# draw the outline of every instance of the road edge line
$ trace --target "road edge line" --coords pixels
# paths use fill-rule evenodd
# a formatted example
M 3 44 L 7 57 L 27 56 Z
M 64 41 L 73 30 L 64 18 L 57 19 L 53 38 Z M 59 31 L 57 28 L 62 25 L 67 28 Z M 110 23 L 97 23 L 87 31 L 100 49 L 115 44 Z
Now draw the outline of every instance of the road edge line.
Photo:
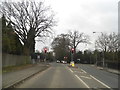
M 81 78 L 76 75 L 75 75 L 87 88 L 90 88 Z

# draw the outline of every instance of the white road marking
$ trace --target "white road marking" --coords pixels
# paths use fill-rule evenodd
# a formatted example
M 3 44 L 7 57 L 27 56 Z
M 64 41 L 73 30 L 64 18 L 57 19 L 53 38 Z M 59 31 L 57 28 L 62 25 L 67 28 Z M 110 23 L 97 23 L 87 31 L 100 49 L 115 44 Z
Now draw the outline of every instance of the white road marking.
M 84 73 L 87 73 L 85 70 L 81 69 Z
M 95 76 L 90 75 L 91 77 L 103 85 L 108 88 L 110 88 L 112 87 L 110 87 L 99 80 L 94 77 Z M 112 90 L 113 89 L 111 89 L 111 90 Z
M 76 75 L 75 75 L 87 88 L 90 88 L 81 78 Z
M 83 76 L 79 76 L 81 77 L 89 79 L 92 79 L 89 77 Z
M 89 75 L 91 76 L 90 77 L 89 77 L 82 76 L 78 77 L 80 76 L 74 75 L 88 88 L 90 88 L 80 77 L 82 77 L 90 79 L 92 78 L 89 78 L 91 77 L 100 83 L 111 90 L 113 90 L 113 89 L 99 80 L 94 77 L 95 76 Z M 82 73 L 88 73 L 84 70 L 82 69 L 81 68 L 82 72 L 74 71 L 75 72 Z M 70 68 L 68 68 L 72 73 L 74 72 L 70 69 Z
M 73 73 L 73 72 L 70 68 L 69 70 Z
M 79 73 L 83 73 L 85 72 L 75 71 L 74 72 Z

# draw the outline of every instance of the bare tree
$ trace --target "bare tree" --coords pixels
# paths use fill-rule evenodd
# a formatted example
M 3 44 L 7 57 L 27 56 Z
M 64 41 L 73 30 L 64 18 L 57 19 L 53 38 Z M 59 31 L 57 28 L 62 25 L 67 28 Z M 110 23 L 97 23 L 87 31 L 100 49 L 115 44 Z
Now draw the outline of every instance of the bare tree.
M 118 35 L 114 33 L 111 33 L 108 38 L 108 40 L 109 44 L 108 42 L 109 51 L 116 52 L 117 52 L 119 48 L 118 41 Z
M 24 46 L 24 52 L 25 54 L 29 54 L 29 52 L 34 52 L 35 42 L 35 38 L 38 37 L 43 37 L 47 35 L 47 33 L 50 33 L 52 29 L 52 28 L 55 24 L 54 17 L 54 15 L 50 8 L 51 7 L 45 7 L 44 2 L 27 1 L 24 1 L 20 2 L 2 2 L 0 6 L 0 10 L 2 14 L 4 14 L 7 20 L 11 23 L 13 27 L 15 32 L 16 32 Z
M 108 35 L 105 33 L 101 33 L 101 36 L 98 37 L 98 40 L 96 40 L 95 44 L 96 42 L 96 47 L 100 49 L 98 50 L 101 50 L 105 52 L 109 51 L 108 50 Z
M 114 61 L 115 57 L 116 55 L 117 57 L 118 48 L 119 50 L 118 39 L 118 35 L 114 33 L 109 34 L 103 33 L 102 32 L 101 36 L 98 37 L 98 41 L 97 39 L 96 42 L 97 48 L 103 51 L 103 58 L 107 57 L 107 53 L 113 53 L 111 54 Z M 118 60 L 118 57 L 117 58 Z
M 76 50 L 77 46 L 81 43 L 84 43 L 89 44 L 90 43 L 89 40 L 89 36 L 84 34 L 85 33 L 79 33 L 78 31 L 74 31 L 74 32 L 69 31 L 69 34 L 68 34 L 70 38 L 71 44 L 70 44 L 72 48 L 74 48 L 76 54 Z
M 109 52 L 112 51 L 113 52 L 118 51 L 119 46 L 118 43 L 118 35 L 114 33 L 109 34 L 109 35 L 105 33 L 102 33 L 101 36 L 98 37 L 98 40 L 96 40 L 96 44 L 98 48 L 105 52 Z

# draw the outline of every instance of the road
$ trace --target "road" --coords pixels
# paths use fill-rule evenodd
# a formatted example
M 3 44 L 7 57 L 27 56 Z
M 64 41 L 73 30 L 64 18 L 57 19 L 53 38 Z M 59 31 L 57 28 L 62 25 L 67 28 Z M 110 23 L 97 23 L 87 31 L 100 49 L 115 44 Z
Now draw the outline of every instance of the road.
M 91 75 L 92 75 L 104 83 L 113 88 L 118 88 L 118 80 L 119 78 L 117 77 L 120 77 L 119 75 L 115 74 L 102 70 L 96 68 L 92 65 L 78 64 L 79 65 L 75 65 L 77 66 L 81 69 L 82 69 Z
M 93 76 L 93 74 L 88 73 L 79 67 L 80 68 L 71 68 L 67 66 L 69 65 L 65 64 L 55 63 L 51 63 L 51 67 L 44 71 L 34 76 L 28 80 L 27 80 L 23 83 L 17 86 L 16 88 L 92 88 L 96 89 L 101 88 L 111 88 L 111 87 L 107 85 L 108 84 L 102 82 L 98 79 Z

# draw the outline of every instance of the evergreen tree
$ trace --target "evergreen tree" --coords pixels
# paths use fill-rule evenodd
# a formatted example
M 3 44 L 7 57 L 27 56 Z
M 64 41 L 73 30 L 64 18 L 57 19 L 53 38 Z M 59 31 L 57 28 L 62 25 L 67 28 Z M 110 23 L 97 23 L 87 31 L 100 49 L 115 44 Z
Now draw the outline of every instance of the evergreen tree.
M 22 54 L 22 45 L 20 41 L 18 36 L 17 35 L 14 31 L 12 27 L 10 22 L 6 22 L 8 21 L 6 20 L 4 15 L 3 14 L 2 21 L 2 51 L 3 53 L 16 54 Z

